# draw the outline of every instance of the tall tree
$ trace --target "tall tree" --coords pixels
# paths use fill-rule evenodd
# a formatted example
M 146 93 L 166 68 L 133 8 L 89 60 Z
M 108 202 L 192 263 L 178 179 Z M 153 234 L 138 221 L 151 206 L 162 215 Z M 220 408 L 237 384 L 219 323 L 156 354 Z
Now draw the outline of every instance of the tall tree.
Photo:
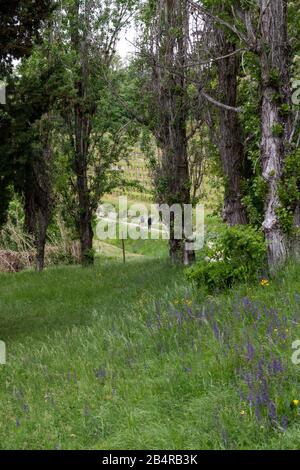
M 49 15 L 54 5 L 54 0 L 10 0 L 0 2 L 0 77 L 4 74 L 8 67 L 10 67 L 13 59 L 19 59 L 30 54 L 33 42 L 39 35 L 39 31 L 42 23 Z
M 30 58 L 26 59 L 19 68 L 19 74 L 9 85 L 10 92 L 7 104 L 7 115 L 9 119 L 9 132 L 4 141 L 0 146 L 0 151 L 10 163 L 9 169 L 10 175 L 10 183 L 15 191 L 21 196 L 24 202 L 25 228 L 28 234 L 33 238 L 36 248 L 36 267 L 39 272 L 44 268 L 44 256 L 47 228 L 51 217 L 54 204 L 53 189 L 54 180 L 53 169 L 53 145 L 52 136 L 53 126 L 51 112 L 53 105 L 54 90 L 51 86 L 53 71 L 58 69 L 45 58 L 43 49 L 36 49 Z
M 242 202 L 243 195 L 241 186 L 244 172 L 245 160 L 243 141 L 243 135 L 238 113 L 234 108 L 238 108 L 238 80 L 240 68 L 240 59 L 235 42 L 231 40 L 223 29 L 215 29 L 216 49 L 216 56 L 220 58 L 217 62 L 218 86 L 219 100 L 227 107 L 219 107 L 219 121 L 218 144 L 223 171 L 225 178 L 225 191 L 223 213 L 223 220 L 230 226 L 247 223 L 247 218 L 246 209 Z
M 231 19 L 232 8 L 239 3 L 235 1 L 228 1 L 217 2 L 208 0 L 200 4 L 189 0 L 188 2 L 193 10 L 194 28 L 193 54 L 195 63 L 197 64 L 198 90 L 199 94 L 206 102 L 205 111 L 206 119 L 211 131 L 211 135 L 219 150 L 221 166 L 225 184 L 223 212 L 223 219 L 229 226 L 247 223 L 246 209 L 242 203 L 243 193 L 242 188 L 245 166 L 245 154 L 243 142 L 243 134 L 239 116 L 240 109 L 238 105 L 238 86 L 240 71 L 240 39 L 223 23 L 223 19 Z M 207 88 L 211 88 L 208 94 Z
M 50 15 L 55 3 L 53 0 L 12 0 L 0 2 L 0 79 L 7 78 L 12 71 L 13 60 L 22 58 L 29 55 L 32 49 L 34 43 L 40 36 L 41 28 L 44 22 Z M 0 105 L 0 133 L 1 137 L 0 158 L 0 226 L 5 222 L 8 207 L 12 194 L 12 188 L 16 173 L 16 169 L 10 156 L 11 149 L 12 121 L 12 116 L 10 116 L 8 107 Z
M 287 32 L 287 0 L 260 0 L 260 36 L 259 53 L 261 69 L 261 128 L 262 132 L 261 147 L 261 156 L 263 176 L 267 184 L 268 193 L 265 203 L 265 212 L 263 226 L 268 246 L 269 265 L 273 268 L 286 259 L 288 252 L 287 242 L 281 226 L 277 210 L 280 208 L 279 185 L 282 178 L 285 156 L 288 150 L 288 141 L 290 134 L 290 115 L 282 112 L 284 105 L 290 106 L 291 101 L 290 78 L 290 70 L 291 60 Z
M 148 124 L 154 135 L 161 153 L 161 158 L 156 162 L 155 175 L 154 179 L 157 199 L 160 203 L 169 205 L 178 204 L 183 208 L 185 204 L 191 203 L 188 151 L 187 121 L 189 116 L 187 89 L 187 55 L 189 28 L 189 15 L 186 1 L 180 0 L 158 0 L 154 6 L 150 3 L 150 25 L 145 24 L 149 34 L 146 38 L 142 58 L 148 65 L 150 70 L 146 84 L 148 91 Z M 174 213 L 171 211 L 169 248 L 171 260 L 188 264 L 194 260 L 194 252 L 186 249 L 186 242 L 184 232 L 181 240 L 175 236 L 175 222 Z M 181 227 L 184 228 L 184 219 L 182 215 Z
M 62 87 L 61 104 L 61 111 L 66 123 L 70 144 L 69 154 L 71 167 L 76 180 L 74 185 L 77 201 L 77 208 L 75 217 L 81 245 L 81 257 L 83 265 L 92 264 L 94 260 L 93 251 L 93 233 L 92 222 L 99 202 L 99 198 L 107 188 L 107 178 L 110 165 L 116 158 L 119 150 L 119 159 L 123 154 L 123 132 L 119 129 L 125 125 L 120 118 L 118 128 L 114 114 L 115 108 L 111 102 L 111 109 L 106 101 L 112 82 L 111 73 L 114 67 L 114 59 L 116 51 L 116 42 L 122 29 L 130 16 L 134 2 L 130 0 L 115 0 L 111 2 L 88 0 L 65 1 L 62 12 L 65 20 L 63 24 L 58 17 L 58 41 L 62 44 L 64 51 L 61 57 L 62 62 L 66 61 L 69 66 L 63 81 L 68 85 Z M 109 124 L 107 117 L 111 112 L 111 119 Z M 111 100 L 115 99 L 110 95 Z
M 264 210 L 264 218 L 262 226 L 268 246 L 268 259 L 270 268 L 274 269 L 285 260 L 288 254 L 289 244 L 283 229 L 279 214 L 282 208 L 280 193 L 286 189 L 282 189 L 283 178 L 286 157 L 290 150 L 291 136 L 293 132 L 291 128 L 291 94 L 290 81 L 291 57 L 288 36 L 288 0 L 258 0 L 251 2 L 230 1 L 231 15 L 223 16 L 216 14 L 214 10 L 202 6 L 188 0 L 216 24 L 219 30 L 223 28 L 233 36 L 240 46 L 257 58 L 260 69 L 260 96 L 261 100 L 260 117 L 261 130 L 260 153 L 260 158 L 262 169 L 262 177 L 266 191 Z

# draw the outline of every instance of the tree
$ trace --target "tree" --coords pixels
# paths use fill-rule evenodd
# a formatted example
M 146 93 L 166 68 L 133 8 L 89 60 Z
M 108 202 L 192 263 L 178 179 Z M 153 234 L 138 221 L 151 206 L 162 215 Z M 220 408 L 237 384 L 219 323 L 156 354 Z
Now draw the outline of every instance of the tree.
M 242 188 L 243 179 L 245 175 L 245 152 L 243 142 L 244 138 L 239 115 L 241 110 L 238 104 L 238 88 L 240 69 L 240 57 L 239 38 L 234 35 L 222 23 L 222 19 L 231 16 L 231 3 L 236 4 L 236 2 L 217 2 L 211 1 L 203 2 L 206 8 L 193 1 L 189 1 L 193 12 L 194 29 L 193 54 L 193 60 L 196 65 L 199 99 L 201 108 L 205 99 L 204 113 L 205 119 L 211 131 L 211 135 L 218 148 L 225 186 L 223 213 L 223 220 L 230 226 L 247 223 L 247 213 L 242 201 L 244 195 Z
M 287 34 L 287 1 L 283 0 L 260 0 L 260 36 L 259 53 L 261 69 L 261 128 L 262 132 L 261 145 L 261 156 L 263 176 L 267 185 L 267 195 L 265 203 L 265 210 L 263 227 L 268 245 L 269 266 L 274 268 L 286 259 L 288 252 L 287 242 L 279 218 L 278 212 L 280 208 L 279 185 L 282 178 L 285 156 L 288 150 L 288 143 L 290 135 L 290 116 L 284 112 L 286 105 L 289 109 L 291 102 L 290 77 L 290 67 L 291 63 L 290 52 Z
M 187 121 L 189 117 L 187 87 L 187 56 L 189 19 L 186 1 L 176 0 L 167 1 L 159 1 L 154 5 L 150 2 L 148 6 L 149 18 L 145 18 L 144 23 L 146 40 L 143 44 L 141 59 L 147 65 L 148 69 L 144 74 L 148 100 L 147 104 L 148 108 L 144 121 L 154 135 L 162 157 L 155 162 L 154 180 L 157 199 L 159 203 L 169 205 L 178 204 L 183 208 L 184 204 L 191 204 L 188 150 Z M 186 250 L 186 233 L 181 240 L 176 238 L 174 213 L 171 211 L 169 250 L 171 259 L 176 262 L 184 262 L 188 264 L 194 260 L 194 252 Z M 182 215 L 182 229 L 184 225 L 184 219 Z
M 218 144 L 222 165 L 223 172 L 225 176 L 225 192 L 223 214 L 223 219 L 229 226 L 247 224 L 247 218 L 246 209 L 242 202 L 243 193 L 241 188 L 242 183 L 245 155 L 244 156 L 243 134 L 239 119 L 238 112 L 233 108 L 237 108 L 238 96 L 238 81 L 240 66 L 240 57 L 238 56 L 235 42 L 227 38 L 226 31 L 221 30 L 215 30 L 216 46 L 216 55 L 223 58 L 217 61 L 218 87 L 219 100 L 230 108 L 219 107 L 219 123 Z
M 66 1 L 60 14 L 64 17 L 64 22 L 58 20 L 59 26 L 57 40 L 62 48 L 61 57 L 62 63 L 68 64 L 66 72 L 62 78 L 61 101 L 61 114 L 64 119 L 69 139 L 69 155 L 72 187 L 76 194 L 75 218 L 80 240 L 82 264 L 88 265 L 94 262 L 93 247 L 93 231 L 92 222 L 101 196 L 109 187 L 108 178 L 111 164 L 124 154 L 124 134 L 128 135 L 129 125 L 125 133 L 121 130 L 124 125 L 123 117 L 114 115 L 115 108 L 110 90 L 113 81 L 112 74 L 114 68 L 115 46 L 120 31 L 126 22 L 134 3 L 130 0 L 115 0 L 109 3 L 105 1 L 99 3 L 92 0 L 77 0 L 72 2 Z M 106 102 L 109 95 L 110 103 Z M 111 120 L 107 118 L 111 113 Z M 75 174 L 75 183 L 72 177 Z
M 34 39 L 38 37 L 39 30 L 43 22 L 49 15 L 54 5 L 54 0 L 11 0 L 0 2 L 0 77 L 4 75 L 5 73 L 11 66 L 13 59 L 20 59 L 25 56 L 29 56 Z
M 34 41 L 38 38 L 41 26 L 46 19 L 50 14 L 54 3 L 52 0 L 11 0 L 10 2 L 0 2 L 0 79 L 8 77 L 11 72 L 13 59 L 19 59 L 30 54 Z M 15 169 L 13 170 L 12 160 L 8 157 L 10 154 L 11 120 L 7 107 L 0 106 L 0 133 L 1 137 L 0 158 L 0 227 L 6 220 L 6 215 L 8 207 L 12 194 L 12 187 L 15 175 Z
M 41 271 L 44 266 L 44 256 L 47 228 L 49 224 L 54 206 L 53 187 L 54 183 L 53 166 L 53 145 L 52 140 L 53 126 L 51 113 L 54 99 L 54 90 L 50 88 L 53 75 L 53 70 L 57 71 L 56 67 L 43 56 L 45 50 L 37 49 L 29 58 L 25 60 L 19 68 L 19 78 L 15 77 L 9 84 L 9 97 L 7 105 L 8 126 L 9 131 L 0 147 L 0 152 L 4 154 L 6 161 L 11 162 L 8 169 L 11 185 L 13 184 L 14 191 L 20 195 L 24 202 L 25 228 L 28 234 L 33 238 L 36 248 L 36 270 Z
M 291 94 L 290 81 L 291 59 L 288 36 L 288 29 L 287 14 L 288 2 L 283 0 L 260 0 L 243 4 L 238 1 L 230 1 L 232 15 L 220 16 L 210 6 L 206 8 L 189 0 L 195 6 L 218 26 L 218 30 L 223 28 L 232 35 L 240 46 L 258 58 L 260 70 L 260 96 L 261 100 L 260 119 L 261 128 L 260 145 L 260 158 L 265 189 L 264 218 L 262 226 L 268 246 L 268 259 L 270 268 L 274 269 L 285 260 L 288 254 L 288 242 L 279 216 L 283 206 L 280 200 L 280 190 L 284 191 L 281 185 L 286 185 L 287 181 L 283 181 L 285 159 L 290 149 L 292 131 L 291 126 Z M 225 73 L 222 67 L 219 72 Z

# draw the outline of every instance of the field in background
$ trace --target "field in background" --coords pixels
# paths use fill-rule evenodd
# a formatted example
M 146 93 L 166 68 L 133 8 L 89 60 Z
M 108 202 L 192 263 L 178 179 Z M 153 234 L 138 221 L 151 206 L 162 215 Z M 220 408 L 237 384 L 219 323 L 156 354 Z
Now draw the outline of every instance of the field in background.
M 140 190 L 132 188 L 125 189 L 121 188 L 115 191 L 112 197 L 112 199 L 125 194 L 130 198 L 134 200 L 145 201 L 152 201 L 153 187 L 151 179 L 151 173 L 148 167 L 146 158 L 140 150 L 136 147 L 132 152 L 127 160 L 121 160 L 116 166 L 115 170 L 122 172 L 126 180 L 131 183 L 138 182 L 142 189 Z M 209 168 L 207 168 L 200 191 L 200 202 L 204 204 L 206 208 L 210 213 L 220 209 L 223 198 L 223 188 L 220 179 L 209 172 Z
M 168 257 L 168 241 L 162 239 L 156 240 L 152 240 L 149 233 L 149 239 L 147 240 L 140 239 L 136 240 L 129 239 L 125 240 L 125 250 L 129 253 L 138 254 L 160 258 Z M 206 203 L 206 198 L 210 197 L 208 192 L 203 200 L 204 201 L 199 201 L 204 204 L 205 218 L 205 239 L 210 240 L 216 238 L 223 224 L 220 220 L 219 216 L 215 214 L 217 198 L 209 204 Z M 151 199 L 146 200 L 142 198 L 138 199 L 138 194 L 135 198 L 134 194 L 127 194 L 119 192 L 121 193 L 119 194 L 106 195 L 101 202 L 101 204 L 109 204 L 113 206 L 118 213 L 119 205 L 119 196 L 127 196 L 128 200 L 128 208 L 134 204 L 140 203 L 146 206 L 150 213 Z M 114 240 L 105 240 L 105 245 L 113 245 L 118 250 L 122 250 L 122 245 L 121 241 L 118 237 Z M 94 246 L 97 252 L 101 251 L 99 243 L 102 241 L 97 239 L 96 228 L 97 221 L 95 221 L 94 228 L 95 239 L 94 242 Z M 103 250 L 103 242 L 102 244 L 102 252 Z M 117 227 L 117 234 L 119 233 Z
M 130 154 L 129 158 L 126 160 L 121 160 L 116 166 L 115 170 L 122 172 L 126 180 L 131 183 L 136 182 L 141 186 L 142 191 L 136 190 L 138 189 L 129 188 L 126 190 L 126 194 L 131 197 L 134 198 L 146 200 L 146 201 L 151 199 L 152 189 L 151 173 L 147 165 L 146 159 L 142 152 L 138 148 L 134 148 Z M 114 194 L 116 196 L 124 194 L 124 188 L 116 190 Z

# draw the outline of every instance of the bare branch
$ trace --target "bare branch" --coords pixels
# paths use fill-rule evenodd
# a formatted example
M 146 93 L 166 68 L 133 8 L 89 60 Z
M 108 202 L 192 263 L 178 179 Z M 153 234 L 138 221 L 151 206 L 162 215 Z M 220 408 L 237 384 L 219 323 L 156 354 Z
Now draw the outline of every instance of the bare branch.
M 213 98 L 205 92 L 202 90 L 200 90 L 200 94 L 210 102 L 216 106 L 223 109 L 230 111 L 237 112 L 242 112 L 243 110 L 242 108 L 238 107 L 239 108 L 226 105 L 225 104 L 218 101 Z
M 197 3 L 196 3 L 192 0 L 187 0 L 187 1 L 193 8 L 197 9 L 203 13 L 206 16 L 212 19 L 213 21 L 218 23 L 226 27 L 231 30 L 234 34 L 236 34 L 243 43 L 249 45 L 249 39 L 240 31 L 233 25 L 213 14 L 201 5 Z

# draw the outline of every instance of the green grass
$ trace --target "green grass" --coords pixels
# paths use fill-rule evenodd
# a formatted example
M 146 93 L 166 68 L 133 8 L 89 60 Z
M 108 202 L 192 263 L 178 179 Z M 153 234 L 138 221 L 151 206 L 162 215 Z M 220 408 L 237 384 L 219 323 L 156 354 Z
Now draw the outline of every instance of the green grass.
M 159 258 L 166 258 L 168 255 L 168 241 L 160 239 L 156 240 L 151 239 L 149 234 L 149 239 L 145 240 L 141 239 L 135 240 L 129 238 L 125 240 L 125 249 L 127 253 L 127 256 L 131 254 L 137 254 L 150 257 Z M 103 201 L 103 204 L 110 204 L 114 206 L 117 212 L 119 204 L 119 200 L 117 196 L 107 195 Z M 111 245 L 118 249 L 122 249 L 121 241 L 118 237 L 117 239 L 107 240 L 105 242 L 106 246 Z M 128 198 L 128 207 L 133 204 L 140 203 L 144 204 L 150 211 L 151 203 L 149 202 L 137 201 L 137 200 Z M 97 250 L 99 242 L 96 237 L 95 242 L 95 246 Z M 118 236 L 119 230 L 119 226 L 117 223 L 116 232 Z M 96 233 L 96 226 L 94 231 Z M 105 252 L 108 250 L 106 248 Z
M 299 320 L 300 304 L 296 294 L 300 293 L 300 266 L 289 265 L 268 287 L 241 285 L 228 293 L 204 299 L 186 283 L 181 268 L 171 266 L 167 260 L 131 255 L 124 266 L 120 257 L 100 256 L 94 268 L 66 267 L 51 268 L 40 274 L 29 272 L 0 276 L 0 337 L 7 345 L 7 366 L 0 366 L 0 449 L 192 449 L 299 448 L 300 418 L 297 409 L 290 409 L 291 400 L 300 398 L 300 366 L 291 364 L 292 342 L 300 337 Z M 269 363 L 274 358 L 282 360 L 283 371 L 277 374 L 270 373 L 264 364 L 264 379 L 268 383 L 269 402 L 261 405 L 261 419 L 255 417 L 255 408 L 245 397 L 241 398 L 240 391 L 247 392 L 242 376 L 245 371 L 255 377 L 261 357 Z M 276 420 L 268 418 L 268 404 L 271 400 L 276 405 Z M 247 346 L 250 341 L 255 350 L 252 359 L 247 358 Z M 288 425 L 282 428 L 282 417 L 288 417 Z M 260 389 L 260 378 L 255 385 L 257 394 Z M 276 309 L 276 317 L 272 316 L 271 309 Z
M 151 257 L 158 259 L 166 258 L 168 255 L 168 240 L 153 240 L 151 239 L 145 240 L 140 239 L 136 240 L 128 239 L 124 241 L 125 245 L 125 250 L 128 254 L 132 253 L 135 254 L 139 254 L 144 256 Z M 108 240 L 107 243 L 112 245 L 121 249 L 121 240 Z

